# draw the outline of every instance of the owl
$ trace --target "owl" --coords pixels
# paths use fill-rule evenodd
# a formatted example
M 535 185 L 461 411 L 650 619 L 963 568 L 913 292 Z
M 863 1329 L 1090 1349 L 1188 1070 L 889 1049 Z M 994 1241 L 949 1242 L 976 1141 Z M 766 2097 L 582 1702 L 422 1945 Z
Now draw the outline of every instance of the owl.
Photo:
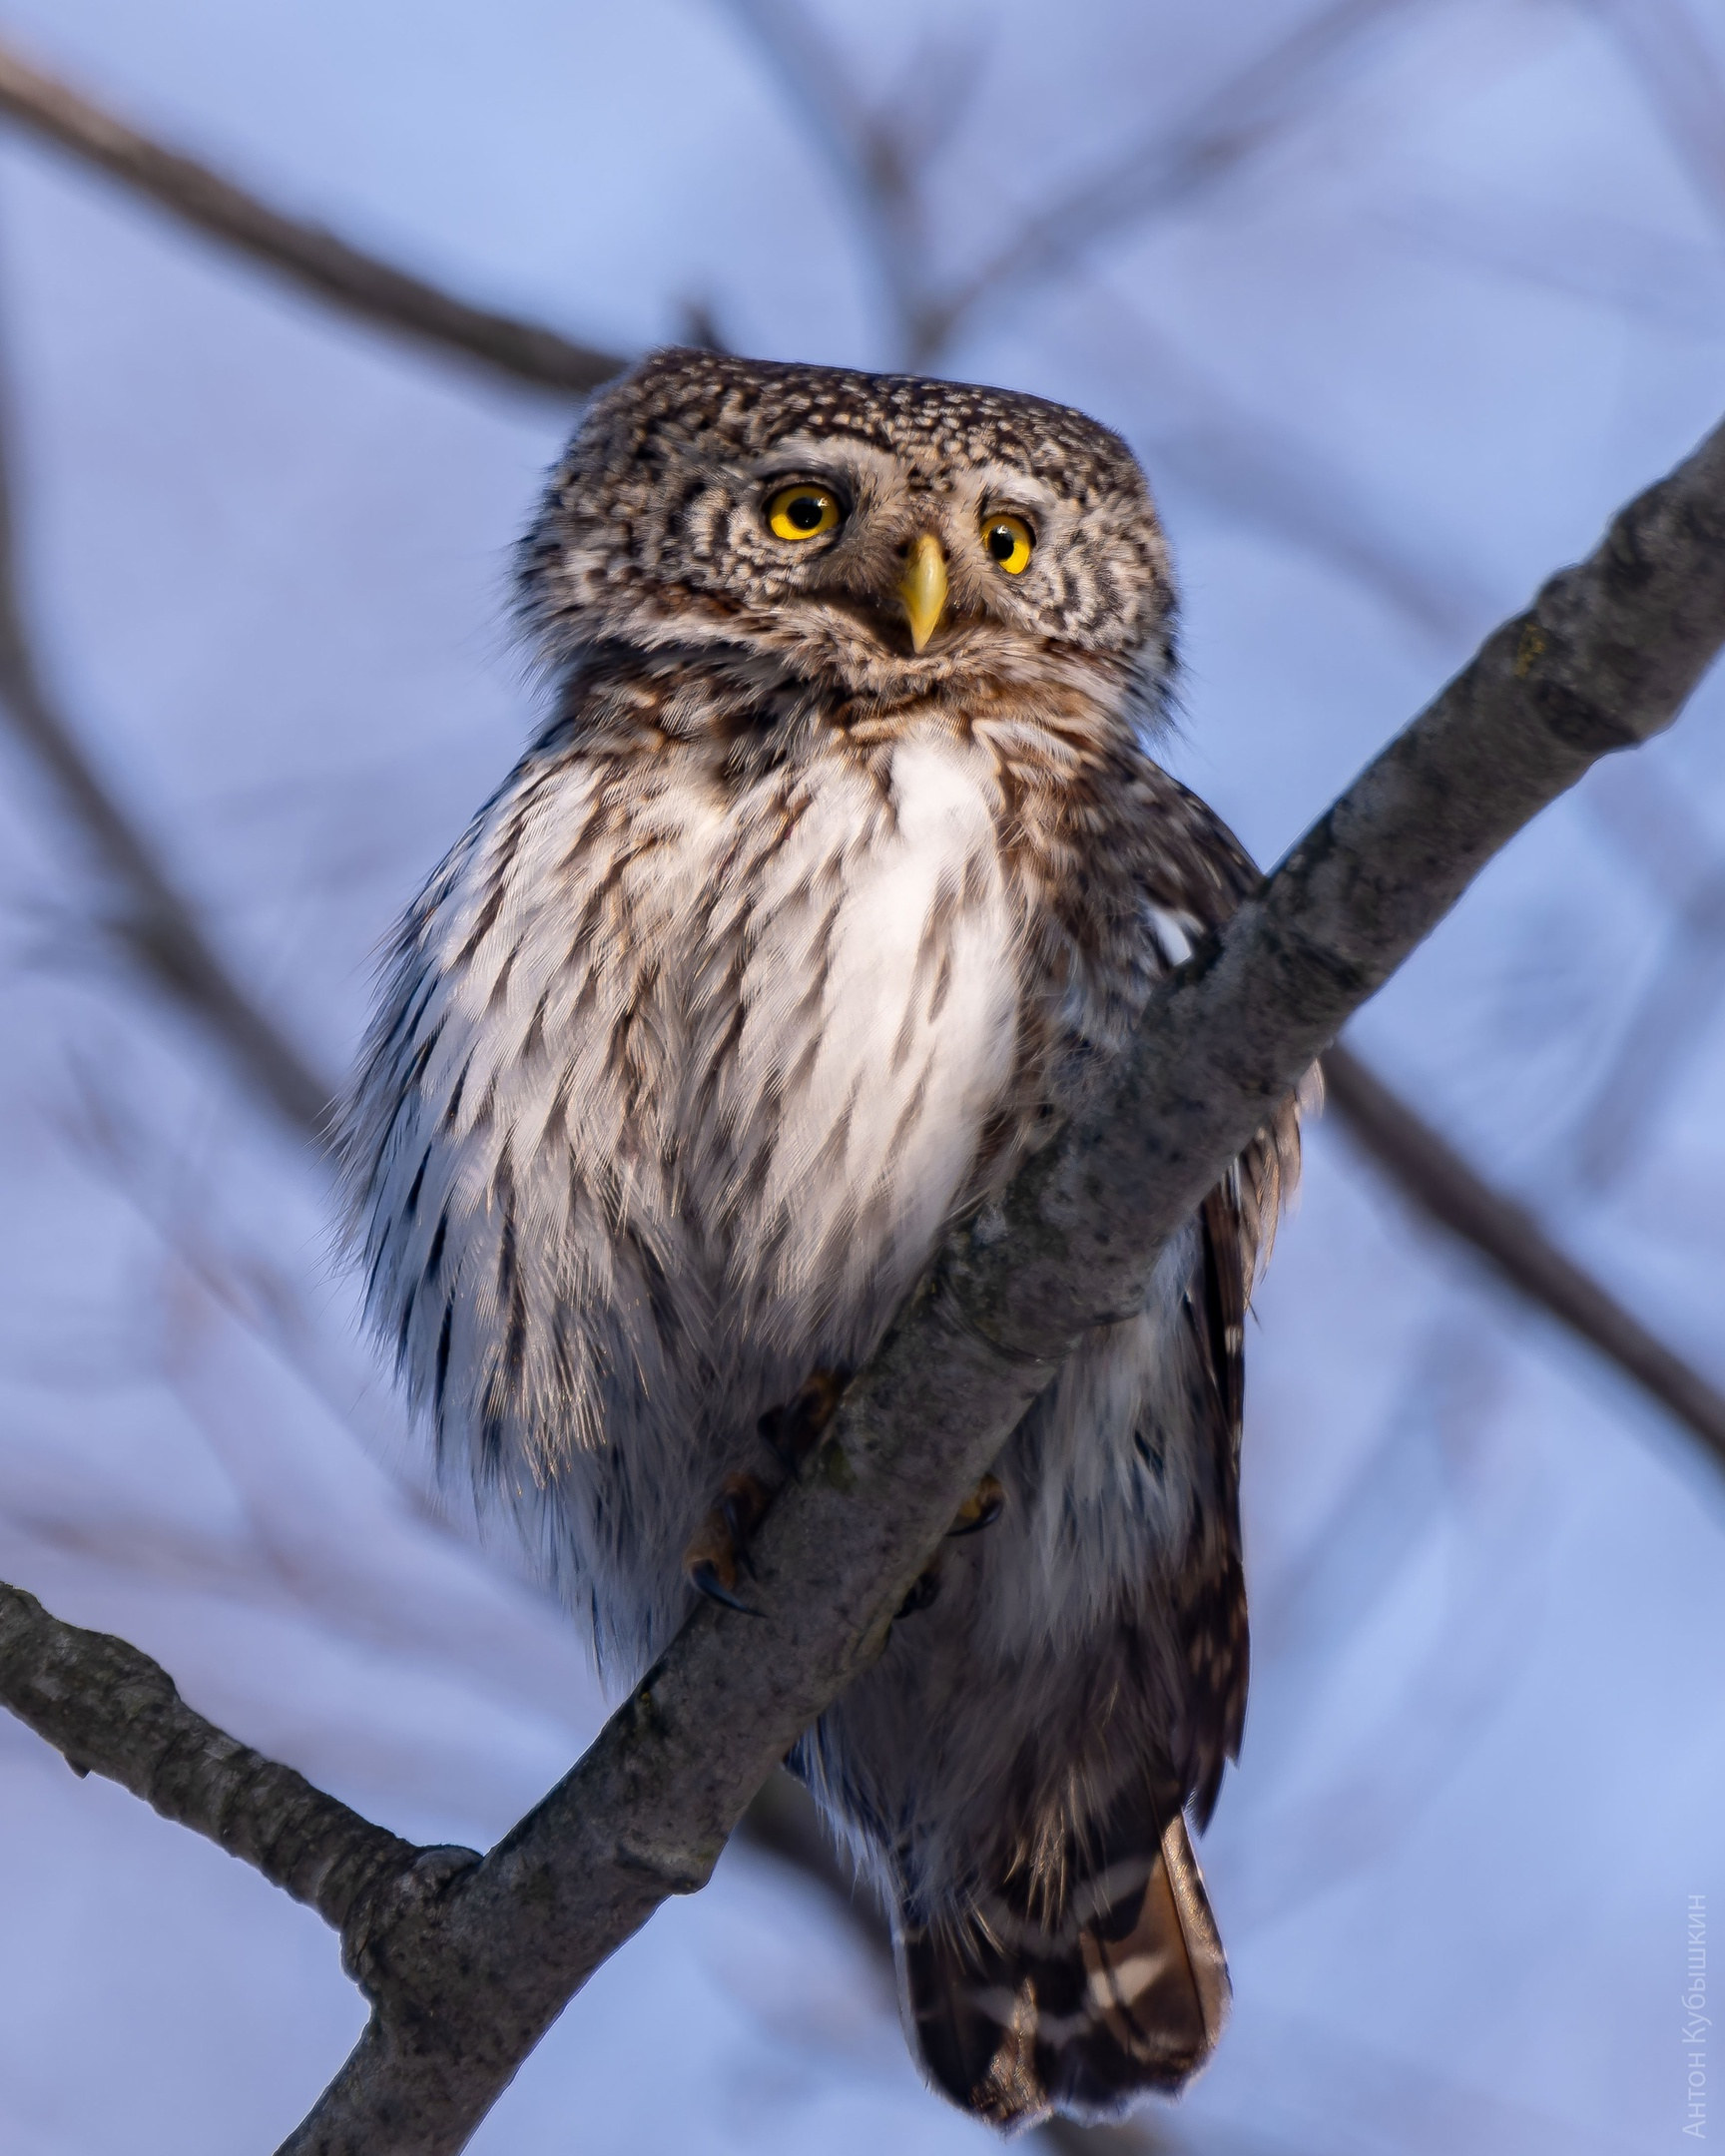
M 401 924 L 345 1113 L 343 1148 L 370 1307 L 441 1464 L 522 1535 L 619 1685 L 643 1674 L 704 1594 L 747 1606 L 747 1536 L 955 1220 L 984 1205 L 1108 1075 L 1155 985 L 1257 880 L 1228 829 L 1151 759 L 1173 680 L 1171 565 L 1142 473 L 1121 440 L 1072 409 L 985 387 L 663 350 L 591 403 L 519 552 L 519 615 L 546 684 L 548 715 L 528 750 L 433 874 Z M 1008 2129 L 1048 2115 L 1116 2116 L 1145 2090 L 1174 2091 L 1212 2051 L 1228 2004 L 1227 1971 L 1186 1824 L 1205 1824 L 1242 1731 L 1248 1655 L 1238 1507 L 1244 1311 L 1299 1144 L 1293 1105 L 1258 1135 L 1164 1252 L 1143 1305 L 1088 1335 L 1023 1421 L 894 1621 L 880 1659 L 800 1743 L 790 1763 L 891 1910 L 904 2028 L 929 2081 L 969 2111 Z

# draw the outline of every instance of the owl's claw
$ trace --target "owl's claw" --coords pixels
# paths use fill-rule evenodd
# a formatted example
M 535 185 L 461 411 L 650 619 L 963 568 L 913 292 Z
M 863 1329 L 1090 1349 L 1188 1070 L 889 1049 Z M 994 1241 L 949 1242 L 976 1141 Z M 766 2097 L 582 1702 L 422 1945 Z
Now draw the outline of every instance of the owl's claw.
M 686 1562 L 686 1574 L 692 1586 L 706 1598 L 736 1613 L 760 1618 L 764 1613 L 745 1602 L 723 1583 L 715 1563 L 711 1560 L 702 1560 L 692 1565 Z
M 960 1507 L 947 1533 L 948 1539 L 963 1537 L 983 1530 L 996 1522 L 1005 1508 L 1005 1492 L 999 1480 L 990 1473 L 982 1477 L 970 1495 Z
M 940 1561 L 938 1554 L 913 1582 L 896 1612 L 894 1621 L 912 1616 L 925 1610 L 936 1600 L 940 1587 Z
M 754 1474 L 740 1473 L 727 1477 L 716 1505 L 706 1517 L 684 1555 L 684 1572 L 691 1585 L 705 1597 L 737 1613 L 760 1617 L 763 1613 L 743 1601 L 736 1592 L 739 1571 L 754 1576 L 747 1546 L 771 1502 L 772 1492 Z
M 768 1409 L 759 1419 L 757 1430 L 786 1470 L 794 1474 L 813 1451 L 832 1420 L 850 1372 L 825 1368 L 816 1370 L 788 1403 Z

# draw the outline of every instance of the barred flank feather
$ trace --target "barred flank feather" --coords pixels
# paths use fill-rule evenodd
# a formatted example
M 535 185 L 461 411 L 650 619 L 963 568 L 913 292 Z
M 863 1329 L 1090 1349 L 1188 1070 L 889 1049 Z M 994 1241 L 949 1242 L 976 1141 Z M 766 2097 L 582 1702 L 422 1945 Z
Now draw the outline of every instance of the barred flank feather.
M 929 2076 L 955 2102 L 1010 2131 L 1057 2111 L 1084 2118 L 1117 2117 L 1144 2091 L 1174 2092 L 1208 2058 L 1220 2035 L 1231 1995 L 1225 1959 L 1183 1817 L 1177 1814 L 1156 1843 L 1141 1810 L 1123 1818 L 1088 1872 L 1076 1870 L 1068 1922 L 1050 1934 L 1009 1916 L 1004 1886 L 982 1900 L 993 1916 L 988 1935 L 954 1936 L 948 1928 L 895 1928 L 905 2029 Z

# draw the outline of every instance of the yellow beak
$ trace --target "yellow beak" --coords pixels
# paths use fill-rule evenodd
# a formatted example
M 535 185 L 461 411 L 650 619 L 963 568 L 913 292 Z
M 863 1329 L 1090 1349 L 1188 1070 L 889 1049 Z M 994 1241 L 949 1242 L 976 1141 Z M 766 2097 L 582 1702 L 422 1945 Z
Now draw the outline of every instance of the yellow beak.
M 943 615 L 948 593 L 946 566 L 940 544 L 931 534 L 923 533 L 912 543 L 897 590 L 907 616 L 914 653 L 921 654 Z

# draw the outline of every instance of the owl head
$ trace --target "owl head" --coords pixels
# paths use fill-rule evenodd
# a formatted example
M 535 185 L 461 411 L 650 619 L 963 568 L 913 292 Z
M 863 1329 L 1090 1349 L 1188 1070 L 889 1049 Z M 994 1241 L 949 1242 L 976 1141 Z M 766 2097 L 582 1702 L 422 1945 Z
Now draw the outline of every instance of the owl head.
M 1120 438 L 1073 410 L 1026 395 L 929 379 L 749 360 L 702 350 L 657 351 L 595 399 L 555 473 L 520 556 L 521 609 L 545 664 L 561 672 L 601 645 L 663 651 L 727 648 L 751 665 L 881 711 L 985 682 L 997 687 L 1062 684 L 1146 719 L 1159 712 L 1171 668 L 1173 589 L 1166 545 L 1140 468 Z

